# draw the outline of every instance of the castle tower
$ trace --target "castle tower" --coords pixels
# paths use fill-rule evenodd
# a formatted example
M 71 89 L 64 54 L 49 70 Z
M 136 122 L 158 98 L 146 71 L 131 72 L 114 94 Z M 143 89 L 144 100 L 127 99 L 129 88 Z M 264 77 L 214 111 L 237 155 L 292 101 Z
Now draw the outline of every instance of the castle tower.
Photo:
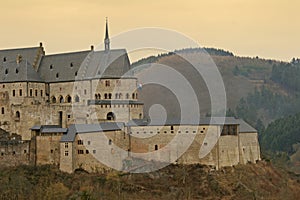
M 108 31 L 108 21 L 106 17 L 106 29 L 104 42 L 105 44 L 105 51 L 109 51 L 110 49 L 110 41 Z

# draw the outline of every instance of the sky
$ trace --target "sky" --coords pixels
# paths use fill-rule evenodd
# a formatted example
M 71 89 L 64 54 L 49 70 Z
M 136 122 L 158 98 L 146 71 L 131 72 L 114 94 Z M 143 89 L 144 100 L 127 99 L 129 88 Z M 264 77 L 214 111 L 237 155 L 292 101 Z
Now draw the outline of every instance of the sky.
M 77 51 L 90 49 L 91 44 L 96 46 L 104 40 L 105 17 L 109 18 L 109 32 L 111 37 L 118 34 L 138 28 L 147 27 L 155 27 L 173 30 L 187 36 L 195 41 L 202 47 L 213 47 L 228 50 L 239 56 L 258 56 L 262 58 L 290 61 L 294 57 L 300 57 L 300 1 L 296 0 L 183 0 L 132 0 L 128 1 L 120 0 L 22 0 L 1 0 L 0 14 L 1 26 L 0 49 L 37 46 L 42 42 L 47 54 L 52 54 L 62 52 Z M 110 45 L 114 48 L 113 39 Z

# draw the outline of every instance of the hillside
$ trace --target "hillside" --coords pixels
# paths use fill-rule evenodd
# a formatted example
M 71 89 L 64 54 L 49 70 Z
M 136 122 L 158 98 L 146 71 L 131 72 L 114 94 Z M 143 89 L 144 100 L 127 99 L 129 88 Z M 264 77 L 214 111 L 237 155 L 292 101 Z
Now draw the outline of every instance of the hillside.
M 231 52 L 209 48 L 207 51 L 217 66 L 223 79 L 226 91 L 227 101 L 227 107 L 232 110 L 236 110 L 241 98 L 245 98 L 250 94 L 254 92 L 255 88 L 259 89 L 263 86 L 273 92 L 285 96 L 287 96 L 291 93 L 281 85 L 271 80 L 273 65 L 279 65 L 281 62 L 273 60 L 269 60 L 257 58 L 241 57 L 234 56 Z M 165 65 L 171 67 L 176 70 L 181 74 L 185 76 L 192 86 L 198 98 L 198 102 L 200 102 L 201 112 L 202 116 L 210 113 L 210 97 L 205 84 L 202 78 L 198 76 L 196 72 L 192 70 L 191 64 L 176 54 L 172 53 L 164 54 L 155 57 L 152 56 L 132 64 L 137 76 L 139 77 L 144 73 L 150 73 L 146 70 L 151 70 L 155 68 L 155 65 Z M 154 84 L 150 85 L 146 85 L 140 93 L 141 100 L 145 102 L 145 116 L 147 116 L 149 108 L 156 103 L 162 104 L 169 114 L 169 118 L 178 118 L 180 110 L 177 103 L 170 105 L 169 102 L 175 98 L 173 94 L 165 88 Z M 203 50 L 199 49 L 183 49 L 185 50 L 175 51 L 188 56 L 189 59 L 194 60 L 201 60 L 201 56 L 203 55 Z M 265 115 L 263 121 L 266 125 L 273 120 L 272 116 Z
M 72 175 L 63 173 L 51 166 L 32 167 L 28 166 L 23 166 L 12 168 L 2 168 L 0 171 L 0 198 L 3 199 L 61 199 L 137 199 L 242 199 L 300 199 L 300 178 L 275 167 L 268 163 L 260 162 L 257 164 L 251 164 L 225 168 L 219 171 L 215 171 L 207 167 L 199 165 L 182 166 L 172 165 L 155 172 L 144 174 L 126 174 L 114 172 L 109 172 L 102 174 L 89 174 L 79 171 Z

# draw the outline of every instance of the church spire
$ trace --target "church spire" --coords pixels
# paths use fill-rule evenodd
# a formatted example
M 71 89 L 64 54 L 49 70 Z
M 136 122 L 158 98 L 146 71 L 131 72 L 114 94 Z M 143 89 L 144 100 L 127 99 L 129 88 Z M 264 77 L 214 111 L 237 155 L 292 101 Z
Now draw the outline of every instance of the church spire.
M 109 51 L 110 49 L 110 41 L 108 31 L 108 20 L 106 17 L 106 26 L 105 37 L 104 41 L 105 45 L 105 51 Z

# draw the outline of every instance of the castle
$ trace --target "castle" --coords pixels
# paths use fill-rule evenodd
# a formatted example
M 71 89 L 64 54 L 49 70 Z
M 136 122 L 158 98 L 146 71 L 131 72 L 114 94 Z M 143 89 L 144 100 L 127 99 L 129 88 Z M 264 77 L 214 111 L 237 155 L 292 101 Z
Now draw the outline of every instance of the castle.
M 123 170 L 139 169 L 133 165 L 123 164 L 127 162 L 132 162 L 132 157 L 147 153 L 161 152 L 147 159 L 148 161 L 163 160 L 164 162 L 190 164 L 199 163 L 213 166 L 217 168 L 261 160 L 257 131 L 241 119 L 225 118 L 225 124 L 217 118 L 204 118 L 197 124 L 181 124 L 175 120 L 164 123 L 145 121 L 143 114 L 143 102 L 139 101 L 138 80 L 130 71 L 130 62 L 125 49 L 110 49 L 110 42 L 107 21 L 104 42 L 106 48 L 102 51 L 95 51 L 93 45 L 90 50 L 85 51 L 50 55 L 46 55 L 42 43 L 37 47 L 16 49 L 0 50 L 0 106 L 1 110 L 0 127 L 0 165 L 8 165 L 31 164 L 36 165 L 51 164 L 56 165 L 63 171 L 71 173 L 79 168 L 93 172 L 108 169 L 111 163 L 113 168 Z M 179 141 L 171 147 L 167 147 L 177 134 L 192 136 L 193 138 L 188 149 L 181 153 L 173 150 L 180 147 Z M 211 151 L 207 154 L 199 157 L 199 153 L 203 147 L 211 145 L 213 143 Z M 212 141 L 208 135 L 221 135 L 218 141 Z

